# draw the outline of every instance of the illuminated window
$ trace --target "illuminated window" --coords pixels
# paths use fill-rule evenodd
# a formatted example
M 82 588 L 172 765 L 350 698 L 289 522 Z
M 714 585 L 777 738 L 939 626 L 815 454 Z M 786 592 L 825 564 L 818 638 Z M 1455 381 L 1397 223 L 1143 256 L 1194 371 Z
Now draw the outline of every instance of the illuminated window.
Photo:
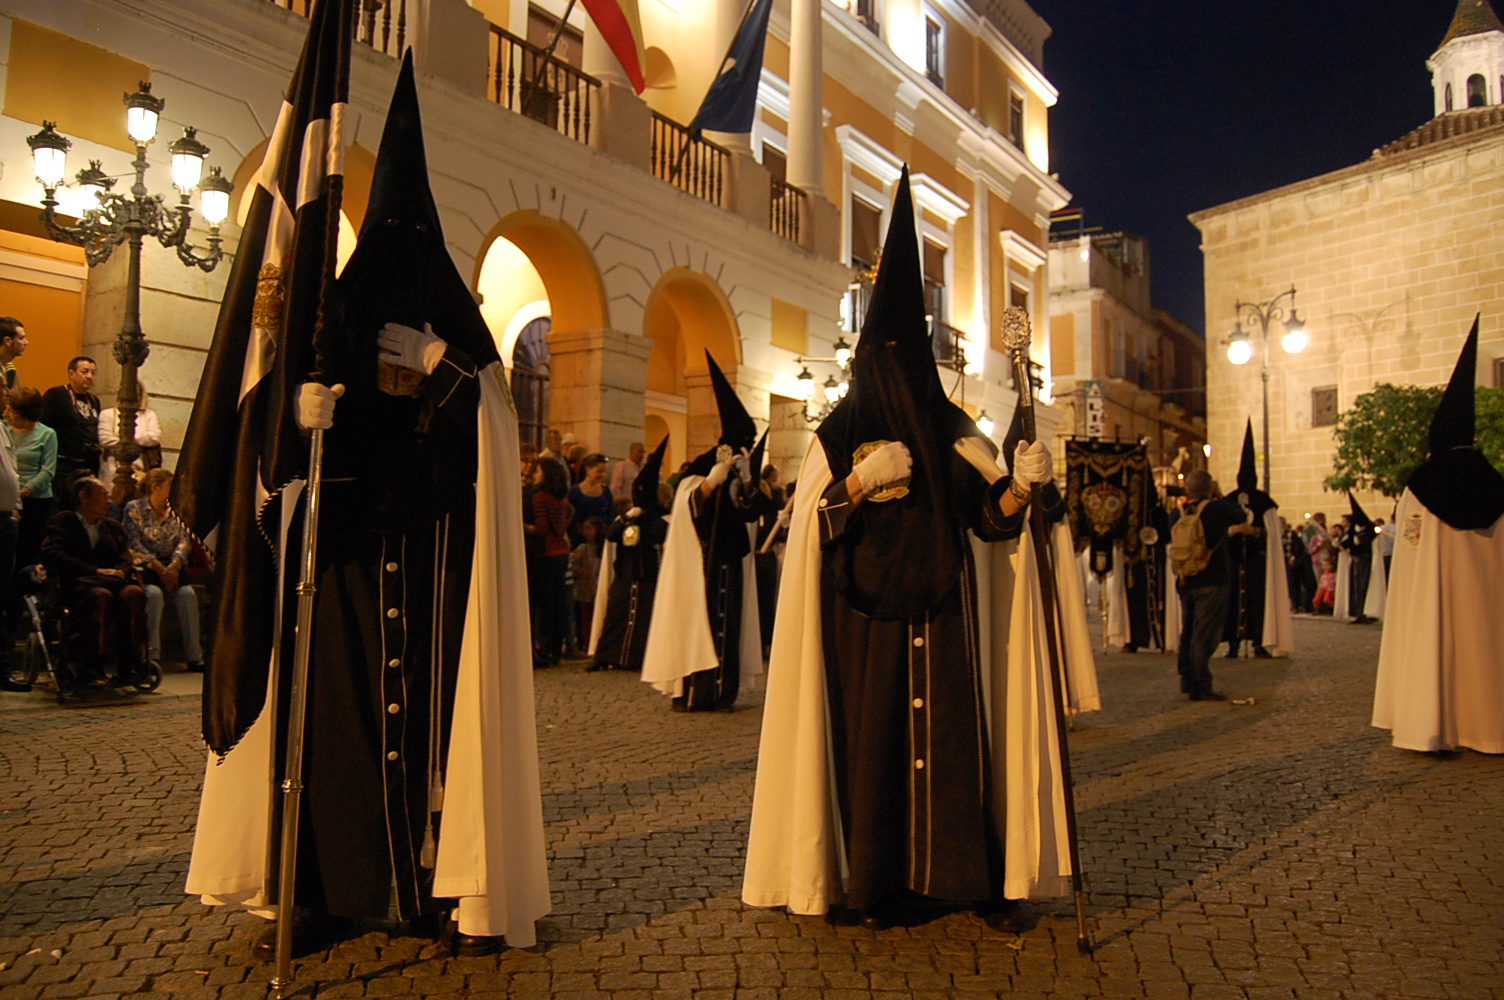
M 850 213 L 851 241 L 851 265 L 868 270 L 877 260 L 881 237 L 881 210 L 862 199 L 853 195 L 851 200 Z
M 944 322 L 947 318 L 945 307 L 945 289 L 946 285 L 945 272 L 946 248 L 926 237 L 923 241 L 923 279 L 926 310 L 935 320 Z
M 1444 91 L 1444 111 L 1449 111 L 1453 110 L 1453 99 L 1452 86 L 1449 81 L 1445 86 Z
M 1024 147 L 1024 97 L 1020 94 L 1013 91 L 1010 95 L 1009 116 L 1009 133 L 1008 137 L 1021 151 Z

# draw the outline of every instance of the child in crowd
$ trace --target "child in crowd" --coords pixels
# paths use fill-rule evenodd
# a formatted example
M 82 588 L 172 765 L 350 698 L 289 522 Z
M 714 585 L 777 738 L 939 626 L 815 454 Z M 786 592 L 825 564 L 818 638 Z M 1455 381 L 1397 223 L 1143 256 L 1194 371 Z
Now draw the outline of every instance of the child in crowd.
M 582 541 L 573 551 L 571 557 L 571 567 L 573 575 L 573 593 L 576 605 L 579 635 L 578 640 L 579 650 L 589 649 L 591 623 L 606 529 L 605 522 L 599 518 L 592 517 L 582 522 L 580 532 Z
M 1323 570 L 1316 595 L 1313 601 L 1313 611 L 1317 614 L 1332 614 L 1335 602 L 1335 588 L 1336 580 L 1335 571 L 1336 565 L 1334 560 L 1328 558 L 1323 560 L 1322 565 Z

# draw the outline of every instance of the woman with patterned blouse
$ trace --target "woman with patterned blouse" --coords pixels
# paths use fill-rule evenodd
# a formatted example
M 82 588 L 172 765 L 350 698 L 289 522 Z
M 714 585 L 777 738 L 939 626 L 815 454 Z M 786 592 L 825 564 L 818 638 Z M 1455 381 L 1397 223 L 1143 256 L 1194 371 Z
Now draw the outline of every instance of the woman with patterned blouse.
M 125 508 L 125 522 L 133 559 L 144 568 L 150 659 L 159 662 L 161 655 L 160 628 L 165 594 L 172 594 L 177 611 L 188 669 L 197 672 L 204 671 L 204 658 L 200 643 L 199 606 L 194 588 L 179 578 L 191 555 L 191 544 L 182 525 L 168 514 L 168 501 L 173 474 L 158 467 L 146 473 L 140 485 L 144 498 L 131 501 Z

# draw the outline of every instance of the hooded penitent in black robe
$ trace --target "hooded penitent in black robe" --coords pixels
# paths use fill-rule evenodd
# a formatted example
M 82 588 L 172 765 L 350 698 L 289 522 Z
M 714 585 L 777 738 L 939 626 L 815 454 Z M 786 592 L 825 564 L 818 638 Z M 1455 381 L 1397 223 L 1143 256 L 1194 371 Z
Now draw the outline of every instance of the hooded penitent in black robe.
M 336 287 L 338 341 L 327 374 L 347 387 L 325 438 L 313 638 L 307 699 L 306 770 L 297 875 L 299 904 L 346 918 L 385 918 L 392 904 L 403 919 L 439 908 L 431 893 L 447 748 L 474 549 L 478 371 L 498 359 L 494 342 L 446 249 L 429 186 L 411 60 L 404 62 L 381 142 L 368 207 L 356 247 Z M 378 364 L 377 331 L 389 321 L 431 331 L 448 343 L 443 359 L 430 375 Z M 283 663 L 292 663 L 294 629 L 286 628 Z M 293 621 L 296 597 L 289 593 L 283 621 Z
M 753 551 L 748 525 L 759 521 L 769 503 L 756 485 L 763 445 L 757 441 L 755 424 L 709 351 L 705 353 L 717 402 L 722 431 L 717 447 L 704 452 L 692 463 L 688 475 L 703 477 L 714 467 L 719 446 L 727 446 L 736 452 L 750 448 L 751 481 L 742 481 L 735 471 L 706 497 L 695 486 L 687 500 L 701 548 L 706 601 L 712 639 L 717 650 L 717 667 L 695 672 L 684 679 L 682 693 L 674 699 L 673 708 L 678 711 L 731 710 L 739 693 L 743 653 L 742 629 L 759 629 L 759 621 L 743 622 L 743 593 L 747 584 L 745 563 Z
M 659 502 L 658 490 L 663 456 L 668 440 L 666 436 L 647 460 L 633 484 L 633 506 L 641 511 L 635 518 L 622 514 L 611 524 L 606 537 L 613 555 L 606 611 L 595 644 L 593 667 L 603 669 L 641 670 L 646 645 L 660 563 L 661 549 L 667 534 L 666 512 Z
M 906 892 L 971 905 L 1002 897 L 1002 851 L 991 816 L 988 735 L 983 709 L 977 628 L 977 587 L 966 530 L 989 542 L 1018 536 L 1023 517 L 1003 518 L 998 502 L 1010 481 L 1006 476 L 991 486 L 952 449 L 961 437 L 984 438 L 964 412 L 948 401 L 941 385 L 927 333 L 907 171 L 896 194 L 879 276 L 855 354 L 850 392 L 816 432 L 833 480 L 819 501 L 823 640 L 835 777 L 848 866 L 846 906 L 870 912 L 898 903 Z M 845 481 L 869 445 L 901 440 L 912 454 L 912 475 L 903 488 L 882 490 L 852 506 Z
M 1368 618 L 1365 610 L 1372 569 L 1374 542 L 1377 536 L 1377 528 L 1350 491 L 1348 495 L 1350 503 L 1349 529 L 1343 533 L 1339 545 L 1349 555 L 1347 596 L 1349 608 L 1338 609 L 1338 613 L 1356 620 Z
M 1257 488 L 1256 455 L 1250 418 L 1246 426 L 1236 491 L 1231 498 L 1247 513 L 1252 513 L 1252 523 L 1258 530 L 1258 534 L 1229 536 L 1224 543 L 1227 547 L 1230 567 L 1229 594 L 1223 640 L 1229 643 L 1228 657 L 1238 656 L 1243 640 L 1251 641 L 1256 653 L 1264 650 L 1266 578 L 1269 539 L 1265 537 L 1264 514 L 1277 506 L 1268 494 Z M 1276 559 L 1283 550 L 1277 539 Z

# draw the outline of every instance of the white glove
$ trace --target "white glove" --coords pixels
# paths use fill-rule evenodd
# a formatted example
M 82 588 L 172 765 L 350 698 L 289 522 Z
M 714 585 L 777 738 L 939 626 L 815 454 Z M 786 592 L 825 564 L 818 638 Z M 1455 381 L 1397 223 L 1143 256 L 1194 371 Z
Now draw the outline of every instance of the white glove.
M 889 484 L 911 475 L 912 461 L 909 449 L 900 441 L 886 443 L 864 458 L 853 470 L 860 482 L 863 494 L 870 494 Z
M 716 463 L 706 476 L 704 486 L 710 490 L 714 490 L 723 484 L 727 479 L 731 469 L 735 462 L 734 457 Z
M 431 374 L 442 358 L 447 347 L 446 342 L 434 334 L 430 325 L 426 323 L 422 332 L 397 323 L 388 323 L 378 333 L 378 343 L 381 350 L 380 360 L 395 365 Z
M 783 508 L 778 514 L 776 520 L 776 526 L 781 527 L 785 527 L 790 523 L 791 515 L 789 508 Z
M 1012 464 L 1014 477 L 1022 482 L 1032 485 L 1040 485 L 1053 479 L 1053 460 L 1051 454 L 1041 440 L 1031 444 L 1019 441 Z
M 639 507 L 635 506 L 626 511 L 626 515 L 627 519 L 634 520 L 641 516 L 643 510 Z
M 296 406 L 296 418 L 299 427 L 304 430 L 326 430 L 331 427 L 336 401 L 344 394 L 345 388 L 343 384 L 328 387 L 316 382 L 308 382 L 300 385 Z
M 1005 474 L 994 458 L 988 446 L 976 437 L 966 437 L 956 441 L 953 446 L 954 450 L 980 473 L 991 486 Z
M 750 451 L 747 449 L 742 449 L 740 453 L 734 460 L 736 470 L 738 474 L 738 478 L 743 482 L 749 482 L 751 477 L 750 464 Z

